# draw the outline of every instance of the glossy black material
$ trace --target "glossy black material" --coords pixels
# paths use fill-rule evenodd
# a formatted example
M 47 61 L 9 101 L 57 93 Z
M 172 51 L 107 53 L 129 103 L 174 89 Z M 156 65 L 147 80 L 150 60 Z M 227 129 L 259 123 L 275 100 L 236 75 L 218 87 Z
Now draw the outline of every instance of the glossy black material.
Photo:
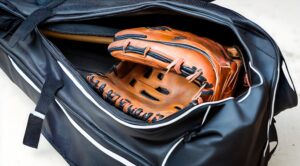
M 256 24 L 234 12 L 216 5 L 195 0 L 165 1 L 136 0 L 132 1 L 112 1 L 108 0 L 98 1 L 94 0 L 88 1 L 75 0 L 65 2 L 53 9 L 53 15 L 45 21 L 40 23 L 38 27 L 61 27 L 65 31 L 70 24 L 75 21 L 87 27 L 83 33 L 88 33 L 99 26 L 104 27 L 112 27 L 105 32 L 108 36 L 112 30 L 140 26 L 166 25 L 179 29 L 185 30 L 214 39 L 226 45 L 236 45 L 240 47 L 246 62 L 246 69 L 249 73 L 252 83 L 251 88 L 224 101 L 212 104 L 206 104 L 200 107 L 191 105 L 188 109 L 175 115 L 153 124 L 148 124 L 142 121 L 131 117 L 118 110 L 102 99 L 98 95 L 85 81 L 83 77 L 86 70 L 102 72 L 116 62 L 108 57 L 107 50 L 94 48 L 98 45 L 79 45 L 69 42 L 46 39 L 36 28 L 22 40 L 17 41 L 13 47 L 7 43 L 24 20 L 32 13 L 43 6 L 47 0 L 12 0 L 8 1 L 0 0 L 0 66 L 11 79 L 16 84 L 34 101 L 38 101 L 40 94 L 24 78 L 24 74 L 41 90 L 47 75 L 50 71 L 62 80 L 65 86 L 56 93 L 56 103 L 49 106 L 49 110 L 44 121 L 42 132 L 48 140 L 66 160 L 71 165 L 89 166 L 100 165 L 164 165 L 203 165 L 242 166 L 267 165 L 271 151 L 268 145 L 268 141 L 274 141 L 274 129 L 269 130 L 273 121 L 273 116 L 286 109 L 297 105 L 297 96 L 295 90 L 287 83 L 288 76 L 284 75 L 281 68 L 283 58 L 278 47 L 269 35 Z M 77 86 L 71 79 L 70 75 L 77 80 Z M 49 67 L 49 57 L 54 58 Z M 82 91 L 86 92 L 91 98 L 86 97 Z M 90 57 L 85 61 L 84 56 Z

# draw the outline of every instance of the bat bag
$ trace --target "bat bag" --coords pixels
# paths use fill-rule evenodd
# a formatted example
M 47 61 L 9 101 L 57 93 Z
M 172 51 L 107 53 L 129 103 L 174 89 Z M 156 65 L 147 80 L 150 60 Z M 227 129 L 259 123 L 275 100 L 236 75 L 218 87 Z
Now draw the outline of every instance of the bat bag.
M 274 117 L 285 109 L 297 106 L 297 95 L 282 55 L 274 40 L 259 26 L 237 13 L 207 1 L 195 0 L 92 0 L 88 1 L 80 0 L 0 0 L 0 67 L 15 84 L 30 98 L 37 104 L 35 109 L 29 115 L 23 143 L 37 149 L 41 133 L 65 160 L 69 164 L 73 166 L 126 165 L 190 165 L 213 166 L 263 166 L 267 164 L 277 145 L 277 137 Z M 148 123 L 127 115 L 100 97 L 87 82 L 83 76 L 88 72 L 103 73 L 109 71 L 114 64 L 119 62 L 107 52 L 107 45 L 87 42 L 80 40 L 66 40 L 50 37 L 44 34 L 44 30 L 70 35 L 112 37 L 120 30 L 136 27 L 154 27 L 157 26 L 167 26 L 189 32 L 212 39 L 224 45 L 233 45 L 239 47 L 244 61 L 244 68 L 241 73 L 246 73 L 251 83 L 249 87 L 243 86 L 243 78 L 239 79 L 234 96 L 218 101 L 203 103 L 178 112 L 171 116 L 155 123 Z M 18 110 L 11 110 L 13 114 L 18 114 Z

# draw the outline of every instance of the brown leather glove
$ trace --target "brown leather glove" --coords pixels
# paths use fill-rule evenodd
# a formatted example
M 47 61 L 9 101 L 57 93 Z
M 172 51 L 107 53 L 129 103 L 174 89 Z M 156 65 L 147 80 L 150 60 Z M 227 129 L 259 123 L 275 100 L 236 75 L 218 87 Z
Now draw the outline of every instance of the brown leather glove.
M 105 99 L 123 111 L 137 118 L 150 122 L 154 122 L 162 119 L 182 110 L 190 104 L 200 104 L 204 102 L 219 100 L 231 96 L 235 87 L 241 65 L 240 55 L 237 49 L 233 47 L 225 47 L 209 39 L 197 36 L 191 33 L 181 31 L 165 27 L 141 27 L 120 31 L 115 36 L 115 40 L 109 45 L 108 50 L 113 57 L 123 61 L 110 72 L 102 75 L 94 74 L 87 76 L 87 80 L 98 90 Z

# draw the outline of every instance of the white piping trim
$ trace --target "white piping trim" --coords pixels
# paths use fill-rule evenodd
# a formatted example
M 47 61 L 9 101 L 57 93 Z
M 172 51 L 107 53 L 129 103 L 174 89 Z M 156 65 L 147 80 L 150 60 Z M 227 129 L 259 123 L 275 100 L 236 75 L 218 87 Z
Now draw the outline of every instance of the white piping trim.
M 183 140 L 185 138 L 180 138 L 171 148 L 166 155 L 161 165 L 161 166 L 165 166 L 167 162 L 168 159 L 172 153 L 176 148 Z
M 263 78 L 259 71 L 253 67 L 252 63 L 249 62 L 249 66 L 251 67 L 254 72 L 258 74 L 260 79 L 260 83 L 257 85 L 253 87 L 249 87 L 247 94 L 242 98 L 239 100 L 238 101 L 238 102 L 242 102 L 243 101 L 250 95 L 252 88 L 257 87 L 262 85 L 264 81 L 263 82 Z
M 90 142 L 100 150 L 109 156 L 120 162 L 125 165 L 130 166 L 134 166 L 136 165 L 132 163 L 126 159 L 119 155 L 111 151 L 104 147 L 100 144 L 94 139 L 83 130 L 69 115 L 67 112 L 57 99 L 55 99 L 55 100 L 66 116 L 71 123 L 79 132 L 81 134 Z
M 97 103 L 93 97 L 87 92 L 79 82 L 63 64 L 59 61 L 57 61 L 59 65 L 65 73 L 72 81 L 75 85 L 83 94 L 85 96 L 95 105 L 112 118 L 119 123 L 128 127 L 136 129 L 152 129 L 161 127 L 169 125 L 179 120 L 190 113 L 194 110 L 200 107 L 207 105 L 219 103 L 229 100 L 234 99 L 233 97 L 229 97 L 218 101 L 208 102 L 200 104 L 186 111 L 182 114 L 179 116 L 164 123 L 156 124 L 149 125 L 145 126 L 131 124 L 124 121 L 123 121 L 117 117 L 112 114 L 107 110 Z M 251 62 L 249 62 L 250 66 L 254 72 L 258 74 L 260 79 L 260 83 L 254 87 L 262 85 L 264 81 L 263 80 L 261 74 L 253 67 Z M 248 90 L 247 94 L 241 99 L 237 102 L 241 102 L 249 96 L 251 91 L 251 86 Z
M 184 113 L 177 117 L 163 124 L 161 124 L 150 126 L 139 126 L 126 123 L 114 116 L 105 109 L 98 104 L 87 92 L 74 77 L 69 71 L 69 70 L 65 68 L 63 64 L 61 64 L 58 60 L 58 62 L 60 66 L 67 75 L 74 83 L 84 95 L 98 107 L 101 109 L 118 122 L 129 127 L 136 128 L 145 129 L 149 129 L 163 126 L 171 124 L 175 122 L 188 114 L 194 110 L 202 106 L 212 104 L 218 103 L 233 99 L 233 97 L 230 97 L 219 101 L 211 102 L 204 103 L 196 106 L 188 110 Z M 90 142 L 96 147 L 103 152 L 109 156 L 122 163 L 126 165 L 134 165 L 133 163 L 113 152 L 107 149 L 100 144 L 96 141 L 90 136 L 74 121 L 73 120 L 64 109 L 60 103 L 56 100 L 57 103 L 61 108 L 70 122 L 77 130 L 80 133 Z M 13 66 L 16 70 L 23 78 L 26 82 L 30 84 L 37 92 L 41 93 L 41 91 L 25 74 L 15 63 L 12 59 L 8 56 Z M 176 148 L 183 140 L 183 138 L 181 138 L 178 142 L 174 144 L 170 150 L 168 152 L 163 161 L 162 166 L 166 166 L 165 165 L 168 159 L 172 153 Z M 259 86 L 263 84 L 263 80 L 261 74 L 253 67 L 251 62 L 249 62 L 250 68 L 252 68 L 259 76 L 261 82 L 256 86 Z M 203 125 L 211 108 L 211 106 L 209 106 L 204 116 L 204 118 L 201 124 L 202 125 Z M 246 95 L 241 99 L 237 102 L 241 102 L 246 99 L 249 95 L 252 87 L 250 87 Z M 265 148 L 265 152 L 266 150 L 268 148 Z M 36 115 L 34 112 L 32 113 Z
M 161 165 L 161 166 L 165 166 L 170 156 L 177 147 L 184 139 L 183 137 L 177 141 L 171 148 L 166 155 Z M 210 111 L 211 107 L 212 106 L 208 106 L 208 107 L 205 114 L 203 119 L 201 125 L 202 126 L 206 120 L 207 117 Z
M 205 114 L 203 119 L 201 123 L 201 127 L 203 125 L 206 120 L 207 117 L 210 111 L 211 107 L 211 105 L 209 106 L 208 107 Z
M 36 111 L 32 111 L 31 114 L 41 119 L 45 119 L 45 115 L 41 113 Z
M 173 146 L 169 151 L 165 157 L 163 161 L 162 166 L 166 166 L 164 165 L 166 164 L 168 159 L 173 152 L 179 144 L 179 143 L 183 141 L 183 138 L 181 138 L 178 142 L 173 145 Z M 255 87 L 257 87 L 263 84 L 263 79 L 261 75 L 258 70 L 254 68 L 252 64 L 252 63 L 249 62 L 250 67 L 258 74 L 261 82 L 258 85 L 254 86 Z M 204 124 L 210 111 L 211 107 L 211 105 L 209 105 L 207 109 L 201 124 L 201 126 Z M 242 102 L 243 101 L 250 95 L 251 89 L 252 88 L 254 88 L 252 87 L 250 87 L 247 93 L 242 99 L 238 100 L 238 102 Z M 221 102 L 220 100 L 219 102 Z
M 56 99 L 55 100 L 66 116 L 67 118 L 76 130 L 98 149 L 104 153 L 118 161 L 123 164 L 129 166 L 134 166 L 136 165 L 132 163 L 126 159 L 119 155 L 111 151 L 100 144 L 87 133 L 74 121 L 63 107 L 60 102 Z M 41 91 L 27 76 L 14 62 L 14 61 L 8 56 L 13 66 L 16 70 L 26 82 L 34 88 L 37 92 L 41 93 Z M 32 112 L 35 116 L 40 117 L 41 115 L 45 116 L 46 115 L 44 115 L 40 113 L 36 111 Z M 42 119 L 44 119 L 43 117 Z
M 66 74 L 74 83 L 77 88 L 91 101 L 99 108 L 101 109 L 110 116 L 118 122 L 124 125 L 132 128 L 141 129 L 151 129 L 160 127 L 168 125 L 173 123 L 185 116 L 194 110 L 202 106 L 211 104 L 220 103 L 229 100 L 233 99 L 233 97 L 231 97 L 221 100 L 213 102 L 209 102 L 198 105 L 188 110 L 179 116 L 165 123 L 149 126 L 140 126 L 127 123 L 121 120 L 114 116 L 109 112 L 98 104 L 92 97 L 83 87 L 70 72 L 61 62 L 57 61 L 60 66 L 62 69 Z M 70 121 L 73 126 L 87 139 L 95 146 L 100 150 L 112 157 L 110 154 L 114 156 L 113 158 L 119 161 L 120 160 L 124 160 L 123 163 L 134 165 L 134 164 L 122 157 L 110 151 L 101 145 L 97 142 L 91 137 L 79 126 L 73 121 L 70 116 L 67 115 L 67 113 L 60 104 L 60 103 L 57 102 L 58 104 L 62 109 Z M 13 66 L 19 74 L 23 77 L 25 81 L 29 83 L 37 92 L 41 93 L 41 91 L 23 72 L 14 62 L 9 56 L 8 56 Z M 184 139 L 182 138 L 175 144 L 174 144 L 165 157 L 162 164 L 164 166 L 166 163 L 169 157 L 173 151 L 179 144 Z M 262 85 L 264 81 L 259 71 L 256 70 L 253 66 L 251 62 L 249 62 L 250 67 L 254 72 L 258 74 L 260 79 L 260 83 L 254 87 L 256 87 Z M 241 99 L 237 102 L 241 102 L 244 100 L 250 95 L 251 90 L 251 86 L 248 90 L 247 94 Z M 209 106 L 202 122 L 202 124 L 204 123 L 208 114 L 210 110 L 211 106 Z M 74 126 L 75 125 L 80 128 L 79 129 Z M 84 134 L 80 132 L 84 132 L 86 134 Z M 74 124 L 71 122 L 72 120 L 74 123 Z M 108 150 L 104 152 L 103 150 Z M 274 105 L 274 101 L 273 99 L 273 103 Z M 274 110 L 274 106 L 273 104 L 273 108 Z
M 12 65 L 16 70 L 22 77 L 25 81 L 31 85 L 37 92 L 41 93 L 41 91 L 26 75 L 25 77 L 25 74 L 16 64 L 11 58 L 11 57 L 8 56 L 9 59 Z M 36 111 L 32 111 L 31 114 L 33 114 L 33 115 L 42 119 L 46 118 L 45 117 L 45 115 L 41 113 Z
M 267 136 L 267 142 L 264 150 L 263 157 L 265 157 L 266 153 L 268 148 L 267 148 L 270 142 L 269 141 L 270 137 L 270 133 L 269 133 L 272 122 L 274 115 L 275 99 L 276 99 L 277 89 L 279 81 L 280 67 L 280 65 L 278 65 L 277 72 L 278 77 L 277 78 L 275 86 L 273 98 L 272 102 L 271 113 L 270 117 L 268 121 Z
M 22 77 L 25 81 L 31 85 L 37 92 L 41 93 L 41 90 L 31 81 L 33 80 L 30 80 L 22 70 L 18 67 L 10 56 L 8 56 L 9 59 L 13 66 L 16 70 Z

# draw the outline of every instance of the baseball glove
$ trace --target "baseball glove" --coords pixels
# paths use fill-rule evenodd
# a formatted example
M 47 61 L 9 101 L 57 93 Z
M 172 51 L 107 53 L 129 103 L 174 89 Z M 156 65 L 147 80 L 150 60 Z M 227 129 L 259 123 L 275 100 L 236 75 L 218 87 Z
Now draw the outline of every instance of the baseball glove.
M 102 74 L 96 74 L 92 73 L 87 76 L 87 80 L 102 96 L 106 100 L 124 112 L 135 117 L 143 120 L 152 123 L 165 118 L 179 111 L 184 110 L 187 106 L 200 104 L 206 102 L 219 100 L 228 97 L 232 95 L 235 87 L 241 66 L 240 54 L 237 48 L 233 47 L 225 47 L 211 40 L 194 34 L 173 29 L 166 27 L 141 27 L 121 31 L 116 34 L 113 42 L 109 45 L 108 50 L 112 56 L 122 61 L 109 72 Z

